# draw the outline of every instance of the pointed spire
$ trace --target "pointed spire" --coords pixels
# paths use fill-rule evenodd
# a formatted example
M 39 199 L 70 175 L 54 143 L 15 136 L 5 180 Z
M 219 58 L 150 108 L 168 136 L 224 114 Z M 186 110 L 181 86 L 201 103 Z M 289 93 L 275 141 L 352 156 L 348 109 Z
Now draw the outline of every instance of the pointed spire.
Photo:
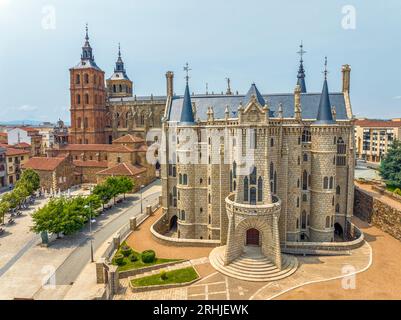
M 88 60 L 92 62 L 94 61 L 94 57 L 93 54 L 92 49 L 89 42 L 88 28 L 88 24 L 86 22 L 85 33 L 85 42 L 83 47 L 82 48 L 82 49 L 81 61 Z
M 188 64 L 187 62 L 185 68 L 184 66 L 184 71 L 186 71 L 186 86 L 184 96 L 181 113 L 180 122 L 182 124 L 184 124 L 189 125 L 194 124 L 194 118 L 191 99 L 189 87 L 189 73 L 190 69 Z
M 303 55 L 307 52 L 303 50 L 303 45 L 302 40 L 300 46 L 300 51 L 296 52 L 300 55 L 300 64 L 297 77 L 298 78 L 297 83 L 301 88 L 301 93 L 305 93 L 307 92 L 306 88 L 305 77 L 305 72 L 303 64 Z
M 325 69 L 323 73 L 324 73 L 324 82 L 318 112 L 317 119 L 314 124 L 334 124 L 335 122 L 333 119 L 328 87 L 327 78 L 328 71 L 327 70 L 327 57 L 325 57 Z
M 121 56 L 121 47 L 119 42 L 118 47 L 118 58 L 116 62 L 116 66 L 114 71 L 117 72 L 121 72 L 126 76 L 125 72 L 126 72 L 124 67 L 124 63 Z

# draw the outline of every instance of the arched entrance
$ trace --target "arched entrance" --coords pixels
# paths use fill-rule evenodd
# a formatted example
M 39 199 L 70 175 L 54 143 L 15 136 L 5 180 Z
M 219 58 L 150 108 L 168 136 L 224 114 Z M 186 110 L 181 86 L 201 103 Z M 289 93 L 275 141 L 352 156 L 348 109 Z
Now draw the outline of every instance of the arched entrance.
M 335 223 L 334 225 L 335 233 L 336 236 L 343 237 L 343 229 L 341 225 L 339 223 Z
M 177 221 L 178 219 L 176 215 L 175 215 L 171 218 L 170 223 L 170 231 L 176 231 L 177 229 Z
M 252 229 L 247 230 L 246 235 L 246 245 L 260 246 L 260 232 L 256 229 L 252 228 Z

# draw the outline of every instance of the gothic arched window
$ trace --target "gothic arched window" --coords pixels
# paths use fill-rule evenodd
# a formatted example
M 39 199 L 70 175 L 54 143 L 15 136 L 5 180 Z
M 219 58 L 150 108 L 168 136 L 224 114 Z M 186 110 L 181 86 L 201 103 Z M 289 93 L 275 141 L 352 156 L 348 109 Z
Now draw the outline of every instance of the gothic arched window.
M 308 161 L 308 157 L 307 153 L 304 153 L 303 156 L 303 161 L 306 162 Z
M 233 163 L 233 178 L 235 179 L 237 176 L 237 165 L 235 161 Z
M 333 189 L 334 185 L 334 178 L 332 177 L 330 177 L 329 189 Z
M 81 104 L 81 98 L 80 94 L 77 94 L 76 99 L 78 105 Z
M 85 104 L 89 104 L 89 94 L 85 94 Z
M 249 199 L 248 194 L 249 196 L 249 188 L 248 177 L 245 177 L 243 182 L 244 186 L 244 201 L 248 201 Z
M 262 177 L 259 177 L 258 182 L 258 200 L 259 202 L 263 201 L 263 181 Z
M 270 173 L 269 176 L 270 174 L 270 179 L 272 180 L 273 179 L 274 171 L 274 165 L 272 161 L 270 164 L 270 171 L 269 169 Z
M 253 169 L 250 175 L 250 184 L 254 185 L 256 184 L 257 168 L 255 167 L 253 167 Z
M 341 189 L 339 185 L 338 185 L 336 189 L 336 194 L 339 195 L 341 194 Z
M 84 80 L 85 84 L 88 84 L 89 82 L 89 75 L 85 73 L 84 76 Z
M 188 183 L 188 178 L 187 174 L 184 174 L 183 177 L 183 185 L 187 185 Z
M 302 229 L 306 229 L 307 223 L 307 215 L 305 209 L 302 213 L 301 220 L 301 227 Z
M 302 180 L 302 188 L 303 190 L 307 190 L 308 188 L 308 174 L 306 170 L 304 170 Z
M 80 76 L 78 73 L 76 76 L 76 84 L 80 84 Z
M 323 182 L 323 189 L 328 189 L 329 187 L 329 182 L 328 177 L 324 177 Z

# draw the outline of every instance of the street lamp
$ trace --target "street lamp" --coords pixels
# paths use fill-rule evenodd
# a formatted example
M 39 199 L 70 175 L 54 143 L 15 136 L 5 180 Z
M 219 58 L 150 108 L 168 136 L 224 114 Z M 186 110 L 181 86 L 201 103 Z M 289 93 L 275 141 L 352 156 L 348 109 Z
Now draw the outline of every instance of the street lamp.
M 143 191 L 142 191 L 145 186 L 146 185 L 142 185 L 140 186 L 141 202 L 141 214 L 143 214 Z M 140 178 L 140 176 L 137 176 L 137 178 Z
M 85 205 L 84 208 L 88 209 L 89 207 L 89 214 L 90 216 L 89 223 L 90 221 L 89 225 L 90 229 L 89 233 L 90 241 L 90 254 L 92 264 L 94 261 L 94 255 L 92 233 L 92 211 L 91 204 L 89 201 L 89 205 Z

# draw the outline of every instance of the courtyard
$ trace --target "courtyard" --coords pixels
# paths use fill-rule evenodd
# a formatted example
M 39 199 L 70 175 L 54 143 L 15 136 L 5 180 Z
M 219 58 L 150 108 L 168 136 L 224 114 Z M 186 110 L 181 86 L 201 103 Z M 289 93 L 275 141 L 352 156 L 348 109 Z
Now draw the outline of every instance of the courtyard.
M 191 300 L 229 300 L 310 299 L 400 299 L 401 271 L 397 263 L 401 258 L 401 242 L 376 228 L 367 224 L 355 217 L 352 221 L 365 232 L 365 244 L 359 248 L 351 251 L 349 255 L 337 256 L 297 256 L 299 263 L 298 269 L 292 276 L 273 282 L 254 282 L 238 280 L 224 275 L 216 271 L 209 262 L 208 257 L 212 248 L 192 247 L 178 247 L 162 245 L 153 239 L 149 230 L 150 226 L 159 218 L 160 211 L 150 218 L 126 240 L 128 244 L 138 251 L 149 249 L 155 250 L 158 256 L 164 258 L 177 258 L 190 260 L 185 264 L 194 266 L 202 278 L 192 285 L 185 287 L 136 293 L 132 293 L 128 285 L 128 279 L 120 279 L 120 292 L 113 298 L 117 300 L 174 300 L 178 299 Z

